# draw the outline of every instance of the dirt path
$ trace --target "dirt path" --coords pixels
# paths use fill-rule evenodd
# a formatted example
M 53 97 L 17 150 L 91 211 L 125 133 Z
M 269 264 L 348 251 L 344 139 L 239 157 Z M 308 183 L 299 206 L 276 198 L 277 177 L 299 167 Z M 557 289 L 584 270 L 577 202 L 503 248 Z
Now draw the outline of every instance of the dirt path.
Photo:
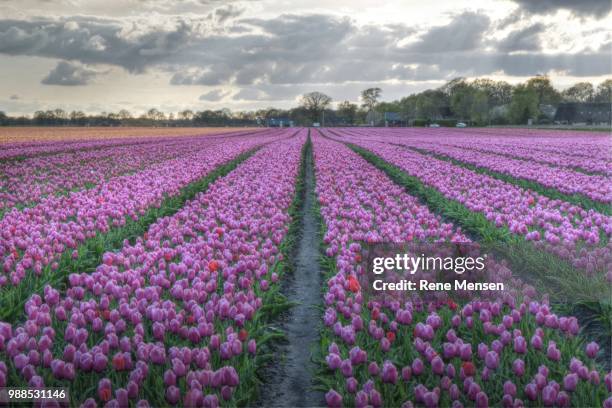
M 282 291 L 289 300 L 298 304 L 289 311 L 280 328 L 286 333 L 287 341 L 279 345 L 277 352 L 280 360 L 268 370 L 267 381 L 260 388 L 260 400 L 258 405 L 264 407 L 312 407 L 325 405 L 323 394 L 312 390 L 314 373 L 316 366 L 311 360 L 311 351 L 319 341 L 318 331 L 321 320 L 320 312 L 316 307 L 322 304 L 321 293 L 322 277 L 319 262 L 318 222 L 314 214 L 315 196 L 314 192 L 315 182 L 312 158 L 312 149 L 307 153 L 304 180 L 305 192 L 301 230 L 301 234 L 297 247 L 293 276 L 288 276 Z

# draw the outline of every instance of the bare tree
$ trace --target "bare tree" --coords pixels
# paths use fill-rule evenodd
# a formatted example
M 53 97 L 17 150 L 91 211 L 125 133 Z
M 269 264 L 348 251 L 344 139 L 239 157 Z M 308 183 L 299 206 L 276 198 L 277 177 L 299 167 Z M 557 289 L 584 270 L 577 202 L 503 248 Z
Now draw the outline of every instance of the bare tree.
M 362 106 L 368 110 L 368 112 L 374 109 L 380 96 L 382 92 L 381 88 L 376 87 L 374 88 L 369 88 L 361 92 Z
M 165 114 L 157 109 L 156 108 L 152 108 L 147 111 L 146 116 L 149 119 L 154 121 L 158 121 L 165 120 Z
M 131 114 L 127 109 L 121 109 L 118 113 L 119 119 L 123 121 L 126 121 L 133 118 Z
M 561 93 L 564 101 L 571 102 L 590 102 L 594 99 L 595 92 L 594 88 L 592 84 L 588 82 L 579 82 L 568 88 Z
M 325 94 L 320 92 L 315 91 L 315 92 L 306 93 L 301 97 L 300 105 L 306 109 L 309 113 L 313 122 L 317 122 L 319 119 L 319 115 L 329 106 L 332 101 L 332 98 Z
M 183 120 L 190 121 L 194 118 L 194 112 L 191 110 L 187 109 L 178 113 L 178 115 L 179 119 Z

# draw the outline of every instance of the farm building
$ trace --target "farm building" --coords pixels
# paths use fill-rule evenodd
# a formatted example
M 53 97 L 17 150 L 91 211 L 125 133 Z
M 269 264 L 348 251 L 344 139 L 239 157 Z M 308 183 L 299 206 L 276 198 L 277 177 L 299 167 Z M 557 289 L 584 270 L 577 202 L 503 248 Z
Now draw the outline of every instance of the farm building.
M 295 123 L 291 120 L 287 118 L 270 118 L 266 120 L 268 128 L 269 127 L 281 127 L 279 128 L 286 127 L 293 127 Z

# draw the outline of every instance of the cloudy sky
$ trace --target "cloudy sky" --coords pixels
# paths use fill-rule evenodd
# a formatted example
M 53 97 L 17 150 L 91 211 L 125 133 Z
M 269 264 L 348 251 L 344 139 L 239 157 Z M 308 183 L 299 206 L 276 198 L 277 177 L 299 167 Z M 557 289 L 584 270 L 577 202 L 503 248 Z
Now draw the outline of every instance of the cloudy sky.
M 359 91 L 372 85 L 383 88 L 383 99 L 389 100 L 440 85 L 451 78 L 485 76 L 517 83 L 537 74 L 548 74 L 560 89 L 585 79 L 596 84 L 612 75 L 612 21 L 610 0 L 391 0 L 257 0 L 243 1 L 199 0 L 0 0 L 0 109 L 16 115 L 46 108 L 80 109 L 88 112 L 115 111 L 124 108 L 139 113 L 153 106 L 168 112 L 189 108 L 199 110 L 227 107 L 233 110 L 293 106 L 301 93 L 316 90 L 328 93 L 335 100 L 358 100 Z

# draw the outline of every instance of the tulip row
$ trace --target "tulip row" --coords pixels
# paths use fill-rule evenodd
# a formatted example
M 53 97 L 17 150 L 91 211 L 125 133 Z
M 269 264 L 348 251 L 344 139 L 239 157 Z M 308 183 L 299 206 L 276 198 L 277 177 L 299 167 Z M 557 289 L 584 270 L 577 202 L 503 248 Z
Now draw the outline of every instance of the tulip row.
M 69 287 L 63 294 L 48 285 L 42 296 L 33 295 L 25 305 L 26 321 L 18 326 L 0 323 L 0 350 L 6 363 L 0 363 L 0 385 L 61 386 L 69 386 L 73 404 L 116 406 L 217 406 L 222 403 L 233 405 L 247 402 L 255 385 L 259 337 L 263 335 L 264 307 L 275 300 L 279 277 L 280 249 L 292 218 L 287 214 L 294 196 L 305 130 L 296 137 L 275 141 L 262 148 L 225 177 L 219 179 L 173 216 L 160 219 L 132 244 L 126 242 L 120 252 L 103 254 L 103 262 L 94 272 L 69 275 Z
M 587 163 L 587 159 L 600 163 L 610 163 L 610 158 L 606 151 L 610 145 L 609 137 L 604 133 L 599 133 L 580 131 L 539 130 L 517 129 L 507 129 L 499 128 L 493 129 L 477 128 L 469 129 L 436 129 L 436 134 L 451 137 L 456 140 L 460 140 L 464 137 L 473 137 L 478 141 L 479 149 L 481 144 L 485 146 L 496 145 L 502 147 L 512 147 L 521 146 L 525 149 L 536 152 L 558 154 L 566 158 L 573 158 L 582 165 Z
M 537 301 L 528 291 L 505 293 L 488 300 L 471 300 L 459 305 L 451 300 L 443 301 L 414 298 L 400 301 L 375 297 L 360 284 L 360 275 L 367 274 L 360 261 L 362 246 L 367 243 L 412 241 L 468 241 L 461 232 L 442 222 L 379 171 L 343 145 L 317 136 L 313 144 L 317 185 L 316 190 L 326 231 L 323 238 L 326 254 L 332 261 L 324 299 L 325 307 L 322 343 L 325 355 L 319 380 L 327 391 L 325 398 L 328 406 L 373 406 L 432 407 L 493 406 L 516 407 L 525 405 L 570 406 L 601 406 L 612 390 L 612 374 L 603 375 L 596 367 L 592 359 L 598 352 L 598 346 L 592 342 L 584 352 L 576 336 L 580 332 L 576 318 L 556 316 L 545 301 Z M 606 406 L 612 404 L 612 399 L 607 399 Z
M 609 160 L 605 159 L 596 160 L 595 158 L 584 156 L 572 156 L 571 148 L 568 147 L 565 154 L 555 152 L 536 150 L 530 147 L 525 147 L 520 144 L 494 144 L 480 143 L 480 139 L 477 135 L 459 142 L 448 140 L 443 143 L 452 146 L 477 151 L 496 154 L 518 159 L 532 161 L 557 167 L 570 169 L 585 173 L 594 173 L 612 176 L 612 164 Z
M 601 175 L 589 175 L 566 169 L 556 168 L 529 161 L 512 159 L 500 155 L 469 151 L 459 148 L 447 147 L 429 143 L 402 142 L 402 144 L 459 161 L 504 174 L 520 179 L 531 180 L 545 187 L 555 189 L 566 194 L 580 194 L 592 200 L 607 204 L 612 203 L 612 189 L 609 177 Z
M 159 218 L 172 215 L 199 192 L 205 190 L 207 186 L 219 177 L 225 175 L 251 154 L 255 146 L 291 134 L 286 132 L 277 132 L 264 139 L 243 138 L 201 152 L 201 156 L 208 156 L 207 160 L 194 168 L 193 163 L 187 163 L 183 170 L 193 169 L 203 173 L 200 179 L 189 181 L 191 177 L 183 173 L 185 177 L 176 177 L 176 181 L 161 178 L 156 184 L 156 188 L 140 193 L 136 190 L 122 201 L 114 201 L 104 207 L 104 203 L 94 202 L 99 205 L 98 211 L 108 208 L 112 205 L 120 209 L 137 205 L 142 206 L 136 215 L 123 216 L 117 211 L 121 223 L 106 217 L 96 224 L 78 224 L 73 220 L 66 223 L 69 228 L 65 227 L 58 231 L 53 231 L 54 226 L 62 225 L 61 221 L 51 221 L 45 225 L 41 219 L 43 231 L 51 231 L 51 235 L 44 238 L 54 241 L 54 246 L 44 245 L 40 247 L 45 251 L 57 251 L 44 253 L 40 260 L 32 259 L 41 265 L 39 274 L 35 268 L 22 269 L 24 277 L 17 280 L 18 285 L 7 285 L 0 289 L 0 320 L 15 321 L 27 297 L 33 293 L 41 293 L 44 285 L 49 283 L 61 289 L 66 285 L 68 273 L 80 271 L 92 271 L 101 261 L 103 251 L 114 251 L 121 247 L 123 241 L 127 238 L 133 239 L 146 231 L 149 226 Z M 20 231 L 24 238 L 14 242 L 35 246 L 41 243 L 40 234 L 34 241 L 26 232 Z M 147 208 L 138 199 L 144 200 L 151 197 L 146 193 L 159 193 L 160 197 L 157 202 Z M 33 256 L 26 251 L 11 251 L 15 258 Z M 79 234 L 79 229 L 89 226 L 96 228 L 87 235 Z M 176 169 L 170 169 L 165 173 L 169 176 L 180 174 Z M 75 210 L 80 214 L 86 214 L 87 208 Z M 174 184 L 175 191 L 162 191 Z M 32 218 L 31 223 L 36 227 L 36 218 Z M 70 240 L 68 245 L 58 239 Z M 125 175 L 115 179 L 129 179 Z M 32 209 L 25 209 L 24 213 L 31 213 Z M 181 161 L 173 160 L 175 164 L 181 165 Z M 108 191 L 108 197 L 112 198 L 112 191 Z M 0 275 L 0 279 L 4 278 L 6 283 L 6 275 Z M 86 192 L 71 193 L 71 195 L 81 194 Z M 0 223 L 8 221 L 6 216 Z M 125 190 L 130 189 L 126 183 Z M 90 215 L 95 218 L 93 210 Z
M 262 143 L 266 137 L 247 136 L 230 142 L 210 146 L 183 157 L 178 157 L 153 165 L 142 171 L 129 175 L 116 177 L 89 190 L 73 192 L 65 196 L 49 197 L 34 207 L 8 213 L 0 222 L 2 241 L 0 249 L 4 275 L 0 275 L 0 286 L 19 283 L 30 270 L 39 275 L 46 268 L 57 269 L 57 258 L 67 250 L 74 250 L 87 239 L 125 224 L 128 219 L 137 219 L 150 207 L 159 206 L 164 197 L 178 194 L 183 187 L 204 176 L 217 166 Z M 281 133 L 269 132 L 268 139 L 278 137 Z
M 95 187 L 109 179 L 120 175 L 143 170 L 151 165 L 175 158 L 184 157 L 213 144 L 222 142 L 224 138 L 211 136 L 198 138 L 175 138 L 162 142 L 158 141 L 135 145 L 123 145 L 92 150 L 79 150 L 51 155 L 35 156 L 21 161 L 0 163 L 0 215 L 15 206 L 32 206 L 49 194 L 58 193 L 65 193 L 83 188 L 85 186 Z
M 499 228 L 505 228 L 512 233 L 534 242 L 536 246 L 571 262 L 574 267 L 585 270 L 590 276 L 605 270 L 609 271 L 612 264 L 612 244 L 610 240 L 612 233 L 612 217 L 604 215 L 593 210 L 586 210 L 559 200 L 552 200 L 535 192 L 519 188 L 513 185 L 444 161 L 396 146 L 374 141 L 366 141 L 362 138 L 350 137 L 342 138 L 370 151 L 408 174 L 417 178 L 424 184 L 434 188 L 447 198 L 463 205 L 472 212 L 484 214 L 487 220 Z M 608 279 L 612 279 L 612 272 L 608 272 Z
M 609 177 L 602 175 L 590 175 L 564 168 L 557 168 L 528 160 L 523 160 L 507 157 L 503 155 L 482 152 L 480 149 L 476 151 L 459 147 L 450 146 L 443 140 L 418 139 L 410 137 L 391 137 L 383 130 L 377 129 L 366 133 L 357 131 L 353 132 L 346 131 L 347 134 L 351 134 L 370 140 L 391 143 L 409 147 L 430 155 L 438 156 L 443 159 L 449 158 L 459 165 L 469 164 L 478 169 L 483 169 L 503 174 L 519 180 L 528 180 L 536 183 L 536 188 L 540 185 L 548 189 L 553 189 L 567 195 L 578 194 L 598 203 L 603 203 L 602 208 L 609 208 L 608 204 L 612 201 L 612 189 Z M 476 142 L 472 138 L 470 142 Z
M 129 138 L 117 138 L 114 139 L 63 141 L 19 142 L 7 144 L 3 144 L 3 149 L 0 153 L 0 160 L 18 160 L 39 155 L 47 155 L 65 152 L 84 150 L 89 150 L 126 145 L 130 145 L 134 146 L 164 140 L 169 140 L 172 138 L 143 138 L 139 139 Z
M 68 140 L 62 141 L 47 141 L 7 143 L 2 145 L 2 150 L 0 153 L 0 161 L 10 160 L 15 161 L 34 156 L 43 155 L 49 155 L 57 153 L 85 150 L 93 150 L 102 148 L 115 147 L 125 145 L 136 146 L 144 144 L 164 142 L 171 141 L 177 137 L 150 137 L 134 138 L 128 137 L 126 138 L 102 139 Z M 230 132 L 218 132 L 217 135 L 235 135 L 244 134 L 244 131 L 234 131 Z M 194 137 L 198 137 L 198 133 L 194 130 Z

